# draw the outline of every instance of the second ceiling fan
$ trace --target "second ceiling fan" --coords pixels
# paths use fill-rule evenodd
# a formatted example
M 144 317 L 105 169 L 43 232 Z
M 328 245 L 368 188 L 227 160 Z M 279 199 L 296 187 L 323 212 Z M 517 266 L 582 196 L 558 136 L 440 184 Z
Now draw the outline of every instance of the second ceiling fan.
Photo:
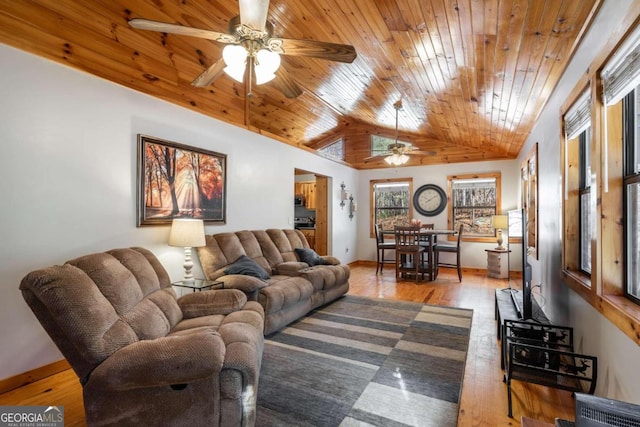
M 288 98 L 296 98 L 303 92 L 280 63 L 280 55 L 304 56 L 347 63 L 353 62 L 357 55 L 354 46 L 320 41 L 274 37 L 273 26 L 267 19 L 269 0 L 239 0 L 240 15 L 233 18 L 229 23 L 229 33 L 224 33 L 203 29 L 138 18 L 130 20 L 129 23 L 133 28 L 203 38 L 224 44 L 223 57 L 210 66 L 192 82 L 193 87 L 207 87 L 224 72 L 241 83 L 248 73 L 250 85 L 254 78 L 257 85 L 271 81 Z
M 395 111 L 395 142 L 388 145 L 387 152 L 368 157 L 364 159 L 365 163 L 376 161 L 382 159 L 384 159 L 387 164 L 395 166 L 403 165 L 409 161 L 409 155 L 424 156 L 432 156 L 436 154 L 434 151 L 427 151 L 419 150 L 411 144 L 406 144 L 398 141 L 398 112 L 402 109 L 403 105 L 400 99 L 393 104 Z

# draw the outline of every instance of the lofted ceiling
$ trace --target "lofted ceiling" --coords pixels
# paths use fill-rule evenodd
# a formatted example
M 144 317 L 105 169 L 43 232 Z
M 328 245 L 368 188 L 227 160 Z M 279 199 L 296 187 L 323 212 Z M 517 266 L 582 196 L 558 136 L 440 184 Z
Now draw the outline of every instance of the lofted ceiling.
M 128 26 L 128 19 L 142 18 L 224 32 L 239 9 L 238 0 L 0 0 L 0 42 L 68 65 L 125 86 L 299 147 L 317 149 L 342 137 L 345 144 L 345 162 L 357 168 L 387 167 L 385 161 L 363 162 L 370 154 L 370 135 L 375 134 L 394 137 L 396 114 L 393 104 L 402 99 L 403 107 L 398 114 L 399 138 L 435 155 L 413 156 L 407 165 L 434 164 L 516 158 L 530 131 L 602 1 L 597 0 L 270 0 L 268 19 L 274 26 L 274 35 L 294 39 L 307 39 L 353 45 L 358 55 L 353 63 L 341 63 L 299 56 L 282 56 L 282 66 L 304 91 L 298 98 L 288 99 L 270 83 L 252 87 L 252 96 L 247 96 L 248 87 L 223 75 L 206 88 L 193 87 L 190 82 L 221 57 L 223 45 L 213 41 L 180 35 L 137 30 Z

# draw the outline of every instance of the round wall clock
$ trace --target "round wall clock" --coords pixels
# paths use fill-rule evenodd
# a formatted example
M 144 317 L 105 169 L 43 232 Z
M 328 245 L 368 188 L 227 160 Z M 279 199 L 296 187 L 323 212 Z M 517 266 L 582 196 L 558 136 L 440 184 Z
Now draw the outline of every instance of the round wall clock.
M 427 216 L 435 216 L 442 212 L 446 206 L 447 200 L 446 194 L 442 188 L 434 184 L 424 184 L 415 191 L 413 198 L 414 208 L 421 214 Z

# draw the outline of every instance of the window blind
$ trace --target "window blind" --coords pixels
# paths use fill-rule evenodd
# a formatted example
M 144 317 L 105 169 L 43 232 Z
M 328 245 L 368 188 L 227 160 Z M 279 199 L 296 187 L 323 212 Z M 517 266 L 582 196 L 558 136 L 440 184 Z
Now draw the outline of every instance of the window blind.
M 601 78 L 603 82 L 604 100 L 605 105 L 609 106 L 617 103 L 640 83 L 640 26 L 634 30 L 634 32 L 625 41 L 607 63 L 601 72 Z
M 590 90 L 588 89 L 580 95 L 580 96 L 564 115 L 564 122 L 566 139 L 568 140 L 576 138 L 581 133 L 590 126 L 590 109 L 591 101 Z
M 390 184 L 375 184 L 374 189 L 375 193 L 393 193 L 408 192 L 409 188 L 409 183 L 394 183 Z

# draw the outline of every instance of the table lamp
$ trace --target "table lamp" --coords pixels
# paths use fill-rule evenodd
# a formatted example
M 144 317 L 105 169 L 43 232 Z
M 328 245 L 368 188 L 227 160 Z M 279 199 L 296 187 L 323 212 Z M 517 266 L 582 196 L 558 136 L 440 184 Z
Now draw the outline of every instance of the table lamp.
M 170 232 L 168 245 L 178 247 L 184 247 L 185 258 L 183 266 L 185 271 L 183 281 L 188 283 L 195 281 L 192 272 L 193 263 L 191 256 L 191 247 L 201 247 L 206 245 L 203 220 L 200 219 L 184 218 L 173 219 Z
M 492 227 L 497 230 L 497 241 L 498 247 L 494 248 L 497 250 L 506 250 L 502 245 L 503 241 L 502 232 L 503 229 L 508 229 L 508 215 L 493 215 L 492 218 Z

